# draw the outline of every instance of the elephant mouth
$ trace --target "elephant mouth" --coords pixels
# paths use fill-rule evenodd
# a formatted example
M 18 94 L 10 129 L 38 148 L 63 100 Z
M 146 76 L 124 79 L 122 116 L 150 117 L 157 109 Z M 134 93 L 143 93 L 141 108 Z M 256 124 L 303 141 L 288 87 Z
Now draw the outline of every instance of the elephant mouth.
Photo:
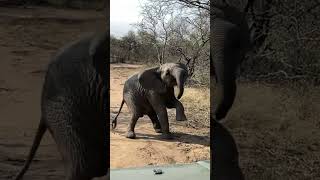
M 175 77 L 170 77 L 165 79 L 165 83 L 167 87 L 172 87 L 177 86 L 177 81 Z
M 173 79 L 171 79 L 169 83 L 170 86 L 172 87 L 177 86 L 177 83 L 175 78 Z

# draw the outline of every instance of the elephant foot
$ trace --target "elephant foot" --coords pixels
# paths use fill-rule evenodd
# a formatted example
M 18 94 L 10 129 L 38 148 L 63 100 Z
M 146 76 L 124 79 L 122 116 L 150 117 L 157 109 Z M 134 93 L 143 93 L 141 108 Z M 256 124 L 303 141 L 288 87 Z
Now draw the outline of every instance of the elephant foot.
M 165 133 L 161 135 L 161 138 L 164 139 L 171 140 L 169 139 L 174 139 L 174 136 L 170 133 Z
M 180 115 L 178 114 L 177 113 L 176 120 L 179 121 L 187 121 L 187 119 L 185 115 L 185 114 Z
M 128 131 L 127 135 L 126 136 L 127 138 L 134 139 L 136 138 L 136 134 L 132 131 Z
M 154 124 L 153 127 L 156 133 L 162 133 L 161 125 L 159 124 Z
M 158 133 L 162 133 L 162 132 L 161 128 L 154 128 L 155 132 Z

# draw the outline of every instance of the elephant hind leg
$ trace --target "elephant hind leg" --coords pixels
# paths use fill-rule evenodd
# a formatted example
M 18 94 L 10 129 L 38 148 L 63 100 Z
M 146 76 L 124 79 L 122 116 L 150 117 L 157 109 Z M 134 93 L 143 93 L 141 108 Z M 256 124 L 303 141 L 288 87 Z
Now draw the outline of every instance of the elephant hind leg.
M 107 163 L 106 165 L 107 159 L 105 153 L 106 148 L 104 144 L 103 133 L 99 127 L 91 126 L 88 124 L 78 124 L 77 126 L 73 126 L 70 122 L 68 118 L 61 113 L 59 115 L 60 121 L 66 123 L 57 123 L 51 126 L 51 131 L 59 150 L 63 158 L 64 165 L 66 170 L 66 174 L 67 180 L 89 180 L 95 176 L 107 172 Z M 76 120 L 72 120 L 73 123 Z
M 155 130 L 156 133 L 162 133 L 161 126 L 156 113 L 155 111 L 152 111 L 148 113 L 148 116 L 151 120 L 153 124 L 153 126 Z
M 126 137 L 132 139 L 134 139 L 136 136 L 134 130 L 136 123 L 140 116 L 141 115 L 139 115 L 135 113 L 132 115 L 132 116 L 128 126 L 128 130 L 127 135 Z

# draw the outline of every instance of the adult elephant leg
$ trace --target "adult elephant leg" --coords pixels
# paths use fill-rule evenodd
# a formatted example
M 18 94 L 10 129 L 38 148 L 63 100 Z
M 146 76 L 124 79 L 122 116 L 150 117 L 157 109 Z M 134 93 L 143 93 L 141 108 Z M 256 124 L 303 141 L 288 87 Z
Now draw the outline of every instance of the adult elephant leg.
M 161 126 L 156 113 L 155 111 L 152 111 L 148 113 L 148 115 L 151 120 L 153 124 L 153 126 L 155 130 L 156 133 L 162 133 Z
M 139 118 L 139 117 L 135 112 L 132 116 L 128 126 L 127 136 L 125 137 L 132 139 L 133 139 L 137 136 L 136 135 L 134 131 L 135 126 L 137 121 Z

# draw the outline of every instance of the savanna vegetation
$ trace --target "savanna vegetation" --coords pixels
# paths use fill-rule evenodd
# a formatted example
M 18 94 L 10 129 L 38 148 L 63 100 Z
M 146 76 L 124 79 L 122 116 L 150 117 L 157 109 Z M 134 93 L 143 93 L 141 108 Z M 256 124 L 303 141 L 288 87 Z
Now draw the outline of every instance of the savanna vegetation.
M 190 8 L 174 2 L 149 0 L 142 4 L 141 10 L 142 20 L 133 25 L 135 31 L 129 31 L 124 37 L 111 37 L 111 61 L 114 62 L 129 63 L 156 64 L 156 65 L 168 62 L 181 62 L 187 64 L 189 70 L 189 74 L 194 85 L 209 86 L 209 28 L 210 22 L 209 15 L 209 11 L 197 8 Z

